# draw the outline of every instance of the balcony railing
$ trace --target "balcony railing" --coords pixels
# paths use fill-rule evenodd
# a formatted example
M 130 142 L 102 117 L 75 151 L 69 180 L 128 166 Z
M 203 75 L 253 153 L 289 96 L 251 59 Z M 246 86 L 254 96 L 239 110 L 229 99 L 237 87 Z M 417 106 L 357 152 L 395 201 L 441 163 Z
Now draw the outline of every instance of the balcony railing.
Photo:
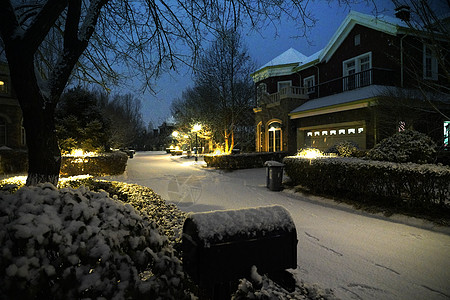
M 261 107 L 261 104 L 268 104 L 280 102 L 280 100 L 289 98 L 300 99 L 313 99 L 343 92 L 371 85 L 385 85 L 390 86 L 395 85 L 398 80 L 393 70 L 377 68 L 373 68 L 361 72 L 342 77 L 337 78 L 323 82 L 312 87 L 307 88 L 303 87 L 297 87 L 293 86 L 282 88 L 279 92 L 271 94 L 265 94 L 258 98 L 258 107 Z
M 294 99 L 308 99 L 307 89 L 302 87 L 291 86 L 287 87 L 281 88 L 279 92 L 271 94 L 267 94 L 262 96 L 259 102 L 261 104 L 267 104 L 276 103 L 280 101 L 281 100 L 289 98 Z
M 390 86 L 395 85 L 398 79 L 393 71 L 394 70 L 377 68 L 374 68 L 346 76 L 333 79 L 319 84 L 314 86 L 315 89 L 314 92 L 309 95 L 311 99 L 322 97 L 339 93 L 371 85 L 383 85 Z
M 372 83 L 372 74 L 373 70 L 369 69 L 358 73 L 353 74 L 343 77 L 342 81 L 343 83 L 343 91 L 353 90 L 354 89 L 371 85 Z

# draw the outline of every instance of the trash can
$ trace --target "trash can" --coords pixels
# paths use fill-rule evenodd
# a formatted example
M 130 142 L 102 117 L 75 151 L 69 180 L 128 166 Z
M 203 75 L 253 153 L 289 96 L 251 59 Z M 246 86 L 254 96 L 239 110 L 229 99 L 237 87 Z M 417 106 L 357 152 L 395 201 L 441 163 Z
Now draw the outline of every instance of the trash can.
M 272 191 L 280 191 L 282 188 L 282 182 L 283 170 L 284 164 L 281 163 L 276 161 L 266 161 L 263 166 L 266 166 L 266 186 Z
M 183 226 L 182 247 L 184 269 L 194 281 L 211 293 L 218 285 L 249 276 L 251 268 L 254 264 L 262 274 L 276 274 L 287 269 L 297 267 L 297 235 L 295 225 L 288 211 L 281 206 L 274 205 L 254 208 L 196 213 L 189 214 Z

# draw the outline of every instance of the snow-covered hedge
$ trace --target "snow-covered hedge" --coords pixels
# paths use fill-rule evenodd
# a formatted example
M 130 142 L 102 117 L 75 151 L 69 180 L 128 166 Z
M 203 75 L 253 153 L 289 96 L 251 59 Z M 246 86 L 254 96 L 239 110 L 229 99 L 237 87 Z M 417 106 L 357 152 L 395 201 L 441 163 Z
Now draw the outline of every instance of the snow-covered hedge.
M 301 185 L 314 192 L 353 198 L 361 201 L 370 200 L 388 200 L 396 202 L 401 205 L 406 202 L 408 206 L 423 207 L 437 204 L 442 205 L 450 199 L 450 167 L 425 164 L 420 165 L 411 163 L 402 164 L 389 162 L 373 161 L 354 158 L 326 158 L 308 159 L 292 156 L 284 158 L 286 172 L 295 185 Z
M 221 169 L 226 169 L 230 170 L 235 169 L 239 169 L 258 168 L 263 167 L 266 161 L 281 161 L 287 154 L 287 152 L 261 152 L 259 153 L 246 153 L 242 154 L 220 155 L 204 155 L 204 161 L 208 164 L 206 166 Z
M 23 187 L 13 194 L 0 191 L 0 257 L 0 299 L 128 299 L 184 298 L 183 275 L 180 260 L 176 257 L 166 238 L 160 234 L 155 223 L 130 205 L 110 198 L 106 192 L 93 192 L 84 187 L 76 189 L 69 188 L 57 189 L 49 183 L 35 187 Z
M 128 158 L 127 154 L 117 150 L 116 152 L 101 154 L 97 156 L 76 157 L 64 156 L 62 158 L 60 174 L 64 176 L 72 176 L 88 174 L 96 176 L 111 175 L 116 175 L 121 174 L 125 171 Z
M 406 131 L 399 132 L 390 137 L 383 140 L 367 153 L 367 158 L 374 160 L 396 162 L 402 163 L 406 162 L 421 163 L 425 163 L 432 162 L 436 154 L 436 146 L 432 139 L 426 135 L 416 131 L 410 130 L 404 130 Z

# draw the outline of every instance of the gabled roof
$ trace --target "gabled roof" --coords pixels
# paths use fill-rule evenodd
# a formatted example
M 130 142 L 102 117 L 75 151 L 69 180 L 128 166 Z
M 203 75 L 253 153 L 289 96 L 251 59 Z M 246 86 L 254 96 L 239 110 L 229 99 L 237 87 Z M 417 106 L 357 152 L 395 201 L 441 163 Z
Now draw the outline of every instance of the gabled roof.
M 393 17 L 382 15 L 374 16 L 353 11 L 350 12 L 341 24 L 326 46 L 323 50 L 319 57 L 320 62 L 327 62 L 342 43 L 356 24 L 359 24 L 366 27 L 392 35 L 396 35 L 403 29 L 407 29 L 408 25 L 399 19 Z

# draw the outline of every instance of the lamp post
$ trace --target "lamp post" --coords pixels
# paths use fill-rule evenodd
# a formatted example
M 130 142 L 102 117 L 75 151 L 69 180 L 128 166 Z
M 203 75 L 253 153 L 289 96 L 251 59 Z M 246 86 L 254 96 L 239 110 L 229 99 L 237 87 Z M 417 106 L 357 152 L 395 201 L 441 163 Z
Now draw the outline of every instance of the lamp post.
M 194 125 L 192 131 L 195 132 L 196 146 L 196 153 L 195 160 L 197 163 L 198 159 L 198 131 L 202 130 L 201 129 L 201 125 L 197 123 L 197 124 Z

